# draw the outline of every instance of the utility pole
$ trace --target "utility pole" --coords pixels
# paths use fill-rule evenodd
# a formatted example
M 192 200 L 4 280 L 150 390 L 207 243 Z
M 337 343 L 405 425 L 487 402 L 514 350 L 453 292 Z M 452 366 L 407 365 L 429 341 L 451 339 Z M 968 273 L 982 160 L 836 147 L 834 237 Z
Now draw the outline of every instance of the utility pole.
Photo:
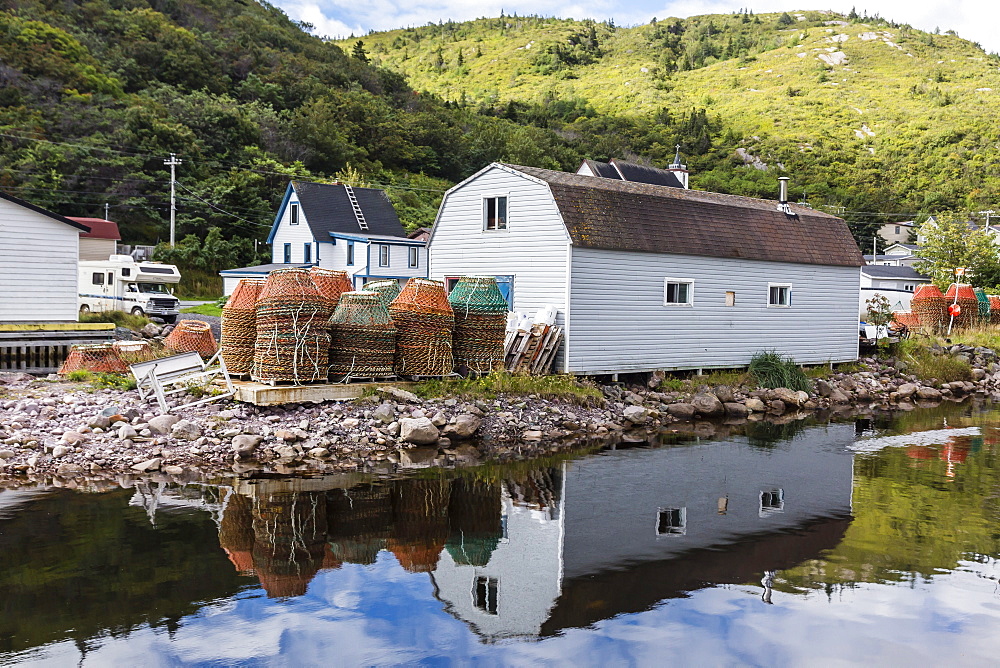
M 176 181 L 175 172 L 175 168 L 183 162 L 177 159 L 174 153 L 170 153 L 170 160 L 165 160 L 164 164 L 170 167 L 171 176 L 170 187 L 170 246 L 175 247 L 175 222 L 176 217 L 175 186 Z
M 109 220 L 109 204 L 106 202 L 104 206 L 105 210 L 105 220 Z

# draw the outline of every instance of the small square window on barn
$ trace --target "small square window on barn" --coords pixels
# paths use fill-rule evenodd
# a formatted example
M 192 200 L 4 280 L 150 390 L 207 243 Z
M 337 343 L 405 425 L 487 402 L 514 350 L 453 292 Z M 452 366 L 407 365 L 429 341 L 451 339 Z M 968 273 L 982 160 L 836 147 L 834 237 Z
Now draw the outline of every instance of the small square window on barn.
M 693 293 L 694 281 L 689 279 L 666 278 L 664 281 L 664 306 L 693 306 Z
M 736 302 L 735 292 L 731 291 L 727 291 L 725 294 L 725 305 L 729 307 L 735 306 Z
M 677 536 L 686 534 L 686 507 L 681 508 L 659 508 L 657 516 L 656 535 L 661 536 L 673 535 Z
M 791 284 L 777 284 L 771 283 L 768 287 L 768 307 L 790 307 L 791 303 Z
M 419 248 L 413 247 L 408 249 L 408 266 L 411 268 L 417 268 L 419 264 Z

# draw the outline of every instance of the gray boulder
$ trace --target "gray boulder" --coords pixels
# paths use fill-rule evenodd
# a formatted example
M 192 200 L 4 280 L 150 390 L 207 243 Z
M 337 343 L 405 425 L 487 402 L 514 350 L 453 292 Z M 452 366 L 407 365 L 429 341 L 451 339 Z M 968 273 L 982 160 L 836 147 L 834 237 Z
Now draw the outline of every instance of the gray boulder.
M 724 404 L 729 403 L 734 401 L 734 394 L 732 389 L 728 386 L 720 386 L 715 388 L 714 393 L 717 398 Z
M 182 419 L 174 424 L 171 428 L 171 435 L 176 438 L 184 440 L 195 440 L 202 435 L 201 428 L 199 425 L 191 421 Z
M 850 403 L 851 400 L 849 396 L 839 389 L 834 388 L 831 393 L 829 397 L 832 403 L 837 404 L 845 404 Z
M 726 415 L 730 417 L 747 417 L 752 411 L 744 404 L 736 402 L 726 402 L 724 405 Z
M 400 437 L 403 441 L 420 445 L 428 445 L 436 443 L 440 437 L 440 433 L 438 429 L 429 418 L 423 417 L 419 418 L 402 418 L 400 421 Z
M 758 397 L 749 397 L 745 403 L 745 407 L 750 411 L 756 413 L 761 413 L 767 410 L 766 404 Z
M 669 404 L 666 409 L 667 413 L 676 418 L 682 420 L 689 420 L 693 418 L 695 414 L 695 407 L 690 403 L 682 403 Z
M 917 391 L 917 386 L 912 383 L 904 383 L 898 387 L 896 391 L 899 398 L 902 399 L 906 399 L 913 396 Z
M 173 426 L 181 420 L 177 415 L 165 414 L 154 417 L 148 421 L 148 428 L 154 433 L 162 435 L 169 435 Z
M 942 393 L 935 388 L 929 387 L 920 387 L 916 392 L 917 398 L 924 400 L 940 400 L 942 397 Z
M 451 438 L 462 439 L 466 439 L 472 437 L 482 424 L 482 418 L 471 414 L 462 414 L 456 417 L 455 422 L 446 426 L 444 430 L 444 435 Z
M 398 452 L 400 466 L 406 468 L 426 468 L 434 465 L 438 452 L 437 447 L 419 447 L 410 449 L 403 449 Z
M 241 458 L 246 458 L 252 455 L 255 450 L 262 441 L 262 436 L 258 435 L 241 434 L 234 437 L 232 443 L 233 450 Z
M 377 391 L 382 395 L 387 396 L 398 402 L 421 403 L 421 399 L 411 392 L 390 386 L 381 388 Z
M 799 395 L 799 393 L 788 388 L 781 387 L 773 389 L 770 393 L 772 399 L 781 401 L 787 406 L 792 406 L 799 407 L 804 400 Z M 808 395 L 806 395 L 806 400 L 808 399 Z
M 826 380 L 820 379 L 814 380 L 814 387 L 817 394 L 822 397 L 829 397 L 833 390 L 832 386 Z
M 637 425 L 646 423 L 649 419 L 649 415 L 647 410 L 641 406 L 631 405 L 625 408 L 623 412 L 623 418 Z
M 383 403 L 374 410 L 372 416 L 374 419 L 378 420 L 384 424 L 388 424 L 394 421 L 396 416 L 395 410 L 391 404 Z
M 161 458 L 153 458 L 136 464 L 131 467 L 134 471 L 142 472 L 146 472 L 158 470 L 161 466 L 162 460 Z
M 695 413 L 704 416 L 719 416 L 724 414 L 725 410 L 723 404 L 716 395 L 705 392 L 696 394 L 691 400 L 690 404 L 694 407 Z

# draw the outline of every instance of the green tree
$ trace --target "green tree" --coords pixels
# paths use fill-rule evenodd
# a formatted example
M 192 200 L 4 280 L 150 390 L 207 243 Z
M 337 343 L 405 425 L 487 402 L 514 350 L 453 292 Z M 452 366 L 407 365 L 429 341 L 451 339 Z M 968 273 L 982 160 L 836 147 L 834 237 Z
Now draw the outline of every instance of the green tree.
M 362 40 L 358 40 L 354 45 L 352 49 L 352 57 L 366 64 L 370 61 L 364 47 L 364 43 Z
M 972 228 L 964 215 L 952 213 L 944 213 L 924 223 L 920 228 L 919 235 L 925 239 L 920 251 L 922 259 L 914 265 L 915 269 L 930 276 L 935 284 L 944 290 L 954 279 L 956 268 L 963 267 L 972 282 L 978 284 L 998 262 L 997 246 L 993 243 L 992 236 L 982 228 Z

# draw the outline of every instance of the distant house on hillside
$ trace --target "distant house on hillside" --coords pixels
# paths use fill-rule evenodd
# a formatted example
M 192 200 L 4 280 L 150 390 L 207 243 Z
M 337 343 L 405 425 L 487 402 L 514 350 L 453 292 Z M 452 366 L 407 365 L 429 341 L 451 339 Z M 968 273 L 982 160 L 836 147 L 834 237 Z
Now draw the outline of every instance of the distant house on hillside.
M 55 323 L 76 322 L 78 318 L 78 265 L 81 233 L 90 233 L 88 226 L 37 206 L 13 196 L 0 192 L 0 259 L 0 323 L 41 322 Z
M 914 221 L 904 221 L 884 224 L 879 228 L 878 235 L 888 244 L 907 244 L 911 242 L 911 237 L 915 240 L 916 232 L 916 226 Z
M 666 170 L 612 158 L 608 163 L 604 163 L 592 160 L 584 160 L 581 164 L 576 173 L 583 176 L 592 176 L 610 179 L 687 189 L 689 173 L 686 166 L 682 164 L 678 146 L 674 161 Z
M 793 204 L 493 163 L 446 192 L 430 240 L 430 277 L 452 283 L 465 274 L 488 274 L 508 282 L 514 309 L 530 312 L 552 304 L 567 334 L 557 369 L 579 375 L 661 370 L 744 367 L 755 352 L 772 348 L 802 364 L 856 360 L 858 350 L 856 306 L 862 256 L 845 222 L 831 215 Z
M 82 224 L 90 228 L 90 232 L 80 234 L 79 260 L 108 260 L 111 255 L 117 254 L 117 244 L 121 239 L 117 223 L 101 218 L 68 217 L 68 219 Z
M 323 268 L 346 271 L 357 289 L 371 280 L 390 278 L 404 282 L 411 277 L 425 277 L 427 270 L 426 242 L 408 237 L 391 203 L 383 190 L 368 188 L 353 188 L 345 184 L 326 184 L 292 181 L 288 186 L 267 241 L 272 247 L 272 262 L 264 265 L 222 271 L 225 295 L 231 294 L 240 278 L 263 277 L 278 266 L 318 266 Z

